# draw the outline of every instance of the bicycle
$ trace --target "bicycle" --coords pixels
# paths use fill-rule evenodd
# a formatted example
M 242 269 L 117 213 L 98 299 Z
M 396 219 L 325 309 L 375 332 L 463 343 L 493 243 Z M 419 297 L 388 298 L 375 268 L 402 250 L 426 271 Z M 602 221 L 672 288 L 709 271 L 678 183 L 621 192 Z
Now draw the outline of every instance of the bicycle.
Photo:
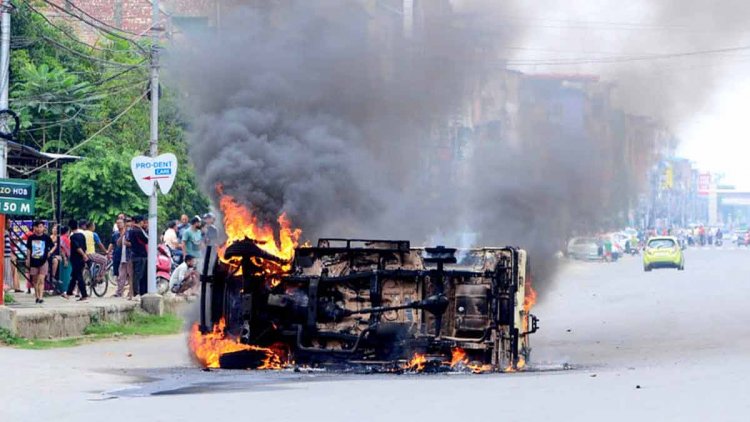
M 83 277 L 87 290 L 89 290 L 90 294 L 95 295 L 98 297 L 103 297 L 106 295 L 109 285 L 114 279 L 112 270 L 113 268 L 113 262 L 111 256 L 107 256 L 107 265 L 102 269 L 102 265 L 91 261 L 85 266 L 83 273 Z

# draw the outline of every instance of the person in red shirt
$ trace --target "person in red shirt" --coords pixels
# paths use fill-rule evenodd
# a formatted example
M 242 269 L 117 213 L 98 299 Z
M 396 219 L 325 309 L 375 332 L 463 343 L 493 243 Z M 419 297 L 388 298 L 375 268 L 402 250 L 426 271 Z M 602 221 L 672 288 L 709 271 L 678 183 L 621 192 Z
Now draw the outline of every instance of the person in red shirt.
M 70 260 L 71 248 L 69 227 L 63 226 L 60 231 L 60 242 L 59 240 L 61 262 L 60 267 L 60 273 L 61 291 L 66 293 L 71 277 L 71 269 L 72 271 Z

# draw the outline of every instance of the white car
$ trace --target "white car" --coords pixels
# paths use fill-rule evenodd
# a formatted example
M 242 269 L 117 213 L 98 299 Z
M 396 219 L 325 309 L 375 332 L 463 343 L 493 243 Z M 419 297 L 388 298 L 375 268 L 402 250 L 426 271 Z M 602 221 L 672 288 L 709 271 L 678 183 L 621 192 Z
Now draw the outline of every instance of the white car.
M 600 253 L 601 243 L 596 238 L 590 237 L 577 237 L 569 240 L 567 247 L 567 255 L 573 259 L 586 260 L 597 260 L 601 259 Z

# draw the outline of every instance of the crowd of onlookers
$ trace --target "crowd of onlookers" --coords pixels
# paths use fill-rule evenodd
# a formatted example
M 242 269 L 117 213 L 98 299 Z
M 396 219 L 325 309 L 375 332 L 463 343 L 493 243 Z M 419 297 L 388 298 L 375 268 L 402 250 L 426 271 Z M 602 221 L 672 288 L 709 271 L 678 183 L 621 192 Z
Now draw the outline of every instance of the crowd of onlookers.
M 63 299 L 75 298 L 79 301 L 88 301 L 89 295 L 83 272 L 88 271 L 91 282 L 101 282 L 109 270 L 117 281 L 114 296 L 135 300 L 148 292 L 148 219 L 143 216 L 131 216 L 119 214 L 110 234 L 102 241 L 94 222 L 71 219 L 67 225 L 48 224 L 43 221 L 34 221 L 29 229 L 24 225 L 20 233 L 12 228 L 11 222 L 7 221 L 5 235 L 4 290 L 20 293 L 34 294 L 37 305 L 44 303 L 45 294 L 59 293 Z M 206 213 L 203 217 L 182 215 L 179 220 L 168 222 L 166 229 L 160 237 L 161 246 L 169 254 L 171 266 L 167 266 L 169 278 L 169 291 L 175 294 L 194 295 L 198 293 L 199 276 L 198 271 L 206 247 L 216 245 L 219 233 L 212 213 Z M 22 280 L 26 280 L 25 289 L 21 285 Z

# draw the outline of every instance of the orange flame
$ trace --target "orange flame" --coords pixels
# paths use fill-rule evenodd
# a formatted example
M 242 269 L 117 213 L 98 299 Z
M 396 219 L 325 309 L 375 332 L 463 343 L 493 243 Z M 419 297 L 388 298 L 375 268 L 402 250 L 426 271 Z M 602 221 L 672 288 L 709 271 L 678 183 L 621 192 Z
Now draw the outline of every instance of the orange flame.
M 537 300 L 537 293 L 533 288 L 531 284 L 530 280 L 526 282 L 525 290 L 525 294 L 523 306 L 524 311 L 528 314 L 530 310 L 535 304 Z
M 427 361 L 426 356 L 422 354 L 415 354 L 413 358 L 406 364 L 401 368 L 407 371 L 414 372 L 420 372 L 424 371 Z
M 453 369 L 460 365 L 466 366 L 469 362 L 468 358 L 465 352 L 462 348 L 457 347 L 452 350 L 452 354 L 451 358 L 450 367 Z
M 281 214 L 277 221 L 279 227 L 278 240 L 273 227 L 262 222 L 246 207 L 239 203 L 232 195 L 224 194 L 222 189 L 219 185 L 217 189 L 221 195 L 219 203 L 223 215 L 224 229 L 228 239 L 220 252 L 222 256 L 226 247 L 237 241 L 243 240 L 246 238 L 254 240 L 262 250 L 285 261 L 284 263 L 277 263 L 266 260 L 258 259 L 265 275 L 282 274 L 288 272 L 291 268 L 291 263 L 302 232 L 298 229 L 293 229 L 290 221 L 285 214 Z M 229 261 L 222 258 L 223 263 Z
M 469 359 L 464 349 L 457 347 L 452 349 L 452 353 L 450 365 L 451 369 L 460 369 L 465 368 L 469 369 L 472 373 L 477 374 L 493 371 L 493 366 L 488 364 L 474 364 L 470 363 Z
M 535 304 L 537 300 L 537 293 L 533 288 L 531 283 L 531 279 L 532 278 L 528 277 L 525 282 L 525 293 L 523 305 L 522 330 L 523 334 L 524 333 L 528 332 L 529 317 L 530 310 Z
M 266 356 L 262 364 L 256 369 L 280 369 L 284 366 L 282 360 L 279 355 L 270 349 L 251 345 L 240 344 L 237 340 L 225 337 L 224 329 L 226 324 L 223 318 L 214 326 L 211 332 L 205 334 L 201 333 L 197 323 L 193 325 L 189 338 L 189 346 L 195 357 L 205 368 L 220 368 L 219 359 L 223 354 L 247 350 L 251 350 L 263 352 Z

